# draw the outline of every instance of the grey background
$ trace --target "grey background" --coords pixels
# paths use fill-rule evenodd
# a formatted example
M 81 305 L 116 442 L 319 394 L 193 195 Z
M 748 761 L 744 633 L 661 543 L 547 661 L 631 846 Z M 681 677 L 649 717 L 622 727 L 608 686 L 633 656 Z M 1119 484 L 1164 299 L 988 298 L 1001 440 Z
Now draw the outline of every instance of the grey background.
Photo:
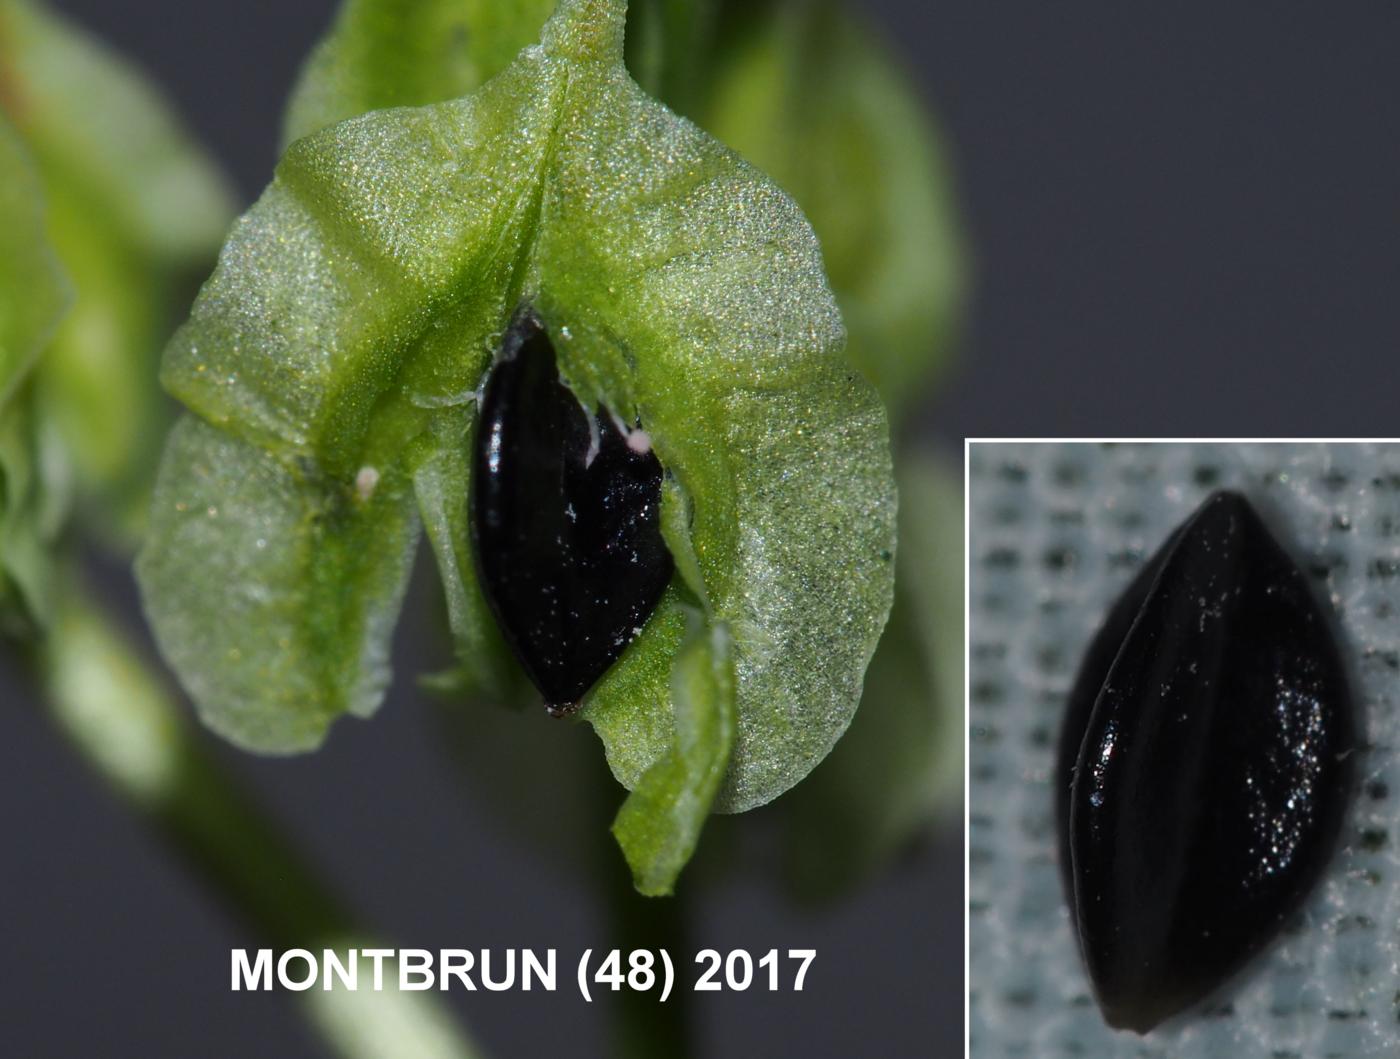
M 489 1055 L 502 1058 L 558 1054 L 584 1058 L 609 1055 L 607 1007 L 586 1005 L 573 990 L 572 964 L 584 947 L 612 947 L 605 907 L 585 885 L 581 849 L 618 857 L 603 826 L 592 827 L 565 855 L 543 855 L 526 834 L 547 830 L 579 795 L 567 773 L 532 801 L 464 777 L 446 750 L 439 718 L 412 688 L 412 675 L 443 664 L 422 576 L 399 633 L 396 688 L 373 721 L 340 723 L 321 752 L 288 760 L 260 760 L 208 742 L 339 889 L 360 923 L 398 945 L 559 948 L 562 990 L 556 994 L 456 994 L 452 999 Z M 290 994 L 232 994 L 228 986 L 229 947 L 259 944 L 94 777 L 0 666 L 4 737 L 0 742 L 0 825 L 8 843 L 0 877 L 0 1054 L 20 1056 L 320 1056 Z M 948 1053 L 960 1049 L 963 1030 L 963 852 L 960 826 L 935 837 L 854 901 L 823 909 L 797 910 L 762 873 L 739 871 L 714 884 L 692 871 L 688 948 L 815 948 L 819 952 L 804 993 L 699 994 L 692 1003 L 700 1054 L 760 1056 Z M 234 175 L 245 200 L 258 193 L 271 172 L 282 104 L 300 60 L 332 14 L 331 0 L 298 3 L 59 0 L 58 5 L 140 62 L 167 88 L 202 139 Z M 761 810 L 707 836 L 710 857 L 723 856 L 723 830 L 738 831 L 736 863 L 772 861 L 773 811 Z M 584 742 L 584 759 L 602 767 L 591 732 L 551 725 L 539 716 L 514 738 Z M 121 606 L 136 611 L 123 571 L 102 574 Z M 519 801 L 526 818 L 512 824 L 500 810 Z M 481 734 L 478 748 L 490 757 L 496 735 Z

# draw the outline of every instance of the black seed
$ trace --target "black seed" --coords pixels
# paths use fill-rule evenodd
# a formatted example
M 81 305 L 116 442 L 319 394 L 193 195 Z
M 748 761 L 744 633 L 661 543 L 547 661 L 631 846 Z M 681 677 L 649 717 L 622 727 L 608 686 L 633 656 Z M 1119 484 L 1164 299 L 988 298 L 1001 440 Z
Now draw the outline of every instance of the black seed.
M 1142 1032 L 1206 996 L 1270 941 L 1316 882 L 1336 841 L 1350 789 L 1350 752 L 1358 746 L 1352 704 L 1338 650 L 1303 575 L 1240 494 L 1219 491 L 1177 529 L 1121 596 L 1088 649 L 1069 699 L 1056 776 L 1060 857 L 1066 892 L 1083 957 L 1107 1023 Z
M 661 464 L 649 448 L 634 449 L 611 415 L 602 409 L 591 419 L 559 378 L 554 350 L 540 319 L 524 308 L 512 322 L 483 392 L 473 454 L 470 522 L 483 592 L 520 663 L 545 698 L 549 712 L 559 717 L 574 711 L 585 693 L 620 655 L 648 619 L 670 580 L 674 564 L 660 532 Z

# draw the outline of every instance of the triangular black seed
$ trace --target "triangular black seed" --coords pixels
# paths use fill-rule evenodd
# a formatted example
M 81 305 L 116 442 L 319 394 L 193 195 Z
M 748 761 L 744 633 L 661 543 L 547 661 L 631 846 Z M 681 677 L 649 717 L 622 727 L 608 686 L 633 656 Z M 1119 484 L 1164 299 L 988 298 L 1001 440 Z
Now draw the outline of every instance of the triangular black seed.
M 660 532 L 660 497 L 663 469 L 640 433 L 630 438 L 603 409 L 591 421 L 572 392 L 560 382 L 553 346 L 538 317 L 523 309 L 511 324 L 483 392 L 473 454 L 470 522 L 483 592 L 517 658 L 556 716 L 569 714 L 646 623 L 671 578 L 674 564 Z
M 1238 493 L 1218 492 L 1177 529 L 1119 599 L 1088 649 L 1069 699 L 1056 774 L 1060 858 L 1072 919 L 1099 1004 L 1109 1025 L 1144 1032 L 1211 993 L 1272 939 L 1315 884 L 1333 849 L 1349 798 L 1351 753 L 1358 745 L 1352 702 L 1337 645 L 1300 569 L 1278 545 L 1249 503 Z

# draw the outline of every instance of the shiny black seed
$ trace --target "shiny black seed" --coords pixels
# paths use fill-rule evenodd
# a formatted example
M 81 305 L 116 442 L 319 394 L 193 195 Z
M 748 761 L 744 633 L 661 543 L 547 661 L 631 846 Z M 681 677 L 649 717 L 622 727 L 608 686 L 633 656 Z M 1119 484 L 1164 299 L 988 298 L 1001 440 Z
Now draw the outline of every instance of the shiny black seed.
M 1299 567 L 1281 549 L 1244 496 L 1218 491 L 1176 530 L 1120 597 L 1089 648 L 1069 698 L 1056 775 L 1060 859 L 1068 901 L 1083 957 L 1107 1023 L 1142 1033 L 1209 994 L 1271 940 L 1319 878 L 1337 838 L 1350 790 L 1350 754 L 1358 745 L 1350 693 L 1336 643 Z
M 483 592 L 516 656 L 556 717 L 572 713 L 585 693 L 623 652 L 653 611 L 672 575 L 673 562 L 660 531 L 661 464 L 640 433 L 628 435 L 604 409 L 591 418 L 559 378 L 554 349 L 540 320 L 526 308 L 512 322 L 483 392 L 473 454 L 470 522 Z

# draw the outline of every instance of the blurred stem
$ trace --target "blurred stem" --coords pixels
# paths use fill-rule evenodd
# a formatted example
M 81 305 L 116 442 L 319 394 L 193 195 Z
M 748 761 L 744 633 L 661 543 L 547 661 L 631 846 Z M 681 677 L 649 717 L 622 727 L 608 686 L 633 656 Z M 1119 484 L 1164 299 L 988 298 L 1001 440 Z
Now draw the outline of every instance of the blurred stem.
M 212 891 L 273 948 L 347 948 L 372 944 L 354 932 L 348 913 L 231 775 L 200 745 L 173 696 L 96 600 L 75 582 L 58 594 L 53 623 L 44 642 L 29 655 L 30 670 L 55 721 L 81 755 L 127 803 L 140 810 Z M 356 993 L 314 990 L 301 994 L 306 1013 L 325 1041 L 345 1059 L 440 1057 L 444 1059 L 474 1059 L 481 1054 L 443 1010 L 439 999 L 425 993 Z
M 642 994 L 623 988 L 614 997 L 614 1055 L 621 1059 L 654 1059 L 657 1055 L 673 1059 L 686 1059 L 695 1052 L 688 1000 L 690 957 L 683 887 L 669 897 L 644 897 L 636 891 L 628 864 L 618 848 L 611 842 L 596 861 L 598 882 L 612 929 L 609 945 L 623 952 L 622 971 L 627 972 L 626 953 L 648 948 L 657 958 L 658 988 Z M 607 836 L 607 823 L 616 809 L 619 787 L 608 775 L 601 784 L 599 836 Z M 667 949 L 675 967 L 676 981 L 668 1001 L 660 1003 L 660 949 Z
M 660 99 L 679 114 L 695 117 L 708 75 L 719 12 L 717 0 L 630 0 L 626 41 L 628 68 L 648 93 Z

